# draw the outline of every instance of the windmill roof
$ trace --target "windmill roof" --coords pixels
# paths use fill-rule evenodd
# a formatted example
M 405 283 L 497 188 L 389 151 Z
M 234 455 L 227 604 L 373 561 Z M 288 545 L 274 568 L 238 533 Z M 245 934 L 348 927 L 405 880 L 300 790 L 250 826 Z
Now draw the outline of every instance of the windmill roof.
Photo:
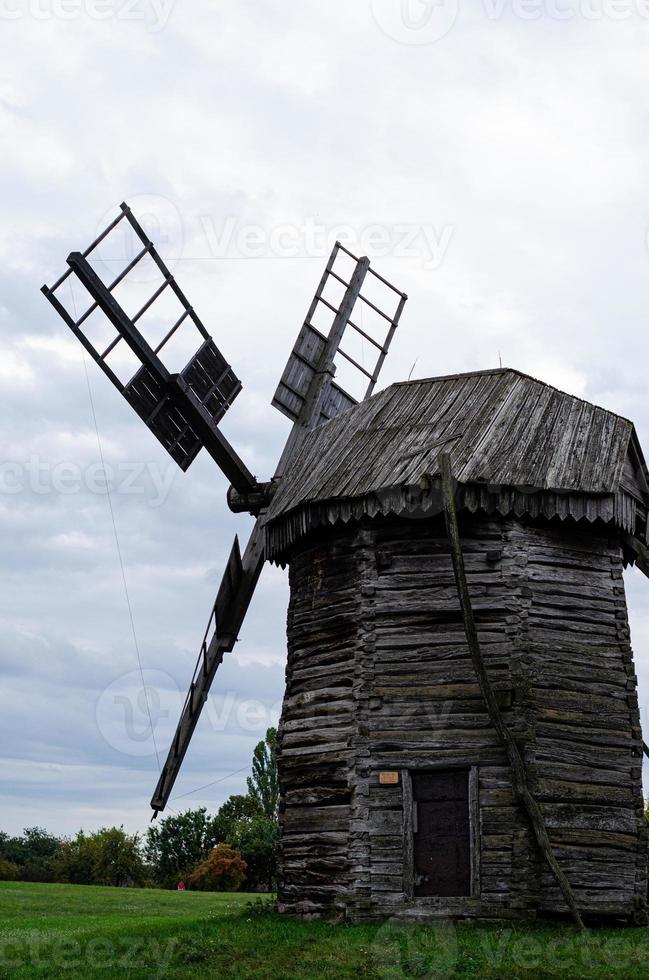
M 532 490 L 554 495 L 613 496 L 626 492 L 645 505 L 648 474 L 631 421 L 512 369 L 504 368 L 392 384 L 387 388 L 308 434 L 283 477 L 266 516 L 267 525 L 299 509 L 329 501 L 352 501 L 419 484 L 424 476 L 435 478 L 439 474 L 438 457 L 443 450 L 450 455 L 453 472 L 459 484 L 485 489 L 512 488 L 529 496 Z

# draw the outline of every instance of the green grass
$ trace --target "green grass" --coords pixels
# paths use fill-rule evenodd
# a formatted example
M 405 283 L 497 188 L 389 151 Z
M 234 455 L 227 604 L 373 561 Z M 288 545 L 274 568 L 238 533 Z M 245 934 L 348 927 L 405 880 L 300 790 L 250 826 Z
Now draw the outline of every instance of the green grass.
M 593 929 L 579 937 L 571 926 L 546 923 L 485 926 L 443 923 L 431 926 L 345 926 L 321 921 L 303 922 L 271 914 L 254 914 L 247 904 L 255 897 L 243 894 L 216 894 L 0 882 L 0 977 L 150 978 L 157 977 L 282 978 L 384 978 L 388 980 L 421 977 L 537 978 L 550 977 L 645 978 L 649 976 L 649 929 Z

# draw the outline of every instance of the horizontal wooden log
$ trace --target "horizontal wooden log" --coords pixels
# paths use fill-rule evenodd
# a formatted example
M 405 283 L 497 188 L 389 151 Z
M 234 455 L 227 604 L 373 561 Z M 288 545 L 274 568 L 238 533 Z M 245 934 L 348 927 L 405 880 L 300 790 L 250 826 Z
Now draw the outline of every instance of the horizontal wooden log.
M 279 757 L 284 804 L 281 847 L 285 881 L 279 900 L 302 915 L 344 908 L 348 918 L 378 918 L 392 914 L 426 918 L 454 913 L 478 917 L 525 916 L 548 904 L 548 881 L 541 877 L 526 819 L 514 803 L 507 761 L 490 728 L 475 682 L 456 596 L 447 540 L 429 524 L 386 519 L 362 529 L 345 526 L 292 557 L 287 686 Z M 602 910 L 605 906 L 590 894 L 610 889 L 609 908 L 619 912 L 637 892 L 643 852 L 637 810 L 639 728 L 633 720 L 635 682 L 619 563 L 607 537 L 475 518 L 464 524 L 469 585 L 477 612 L 479 638 L 492 682 L 511 703 L 504 711 L 526 757 L 534 787 L 549 822 L 552 845 L 583 900 Z M 482 900 L 445 900 L 414 907 L 404 892 L 404 865 L 407 836 L 402 809 L 402 785 L 381 787 L 377 772 L 424 769 L 437 765 L 479 767 L 478 793 Z M 549 906 L 562 907 L 556 890 Z M 336 806 L 348 811 L 340 825 Z

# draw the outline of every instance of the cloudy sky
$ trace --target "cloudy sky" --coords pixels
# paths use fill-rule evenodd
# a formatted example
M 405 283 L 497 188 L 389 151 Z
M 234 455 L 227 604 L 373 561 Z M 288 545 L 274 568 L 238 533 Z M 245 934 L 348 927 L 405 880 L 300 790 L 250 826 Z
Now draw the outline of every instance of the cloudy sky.
M 511 365 L 633 419 L 645 447 L 649 442 L 646 372 L 649 312 L 649 5 L 641 0 L 440 0 L 373 0 L 285 3 L 274 0 L 135 0 L 0 0 L 0 398 L 0 512 L 2 580 L 0 595 L 0 771 L 3 830 L 39 823 L 59 833 L 123 822 L 130 829 L 145 828 L 158 766 L 139 692 L 138 665 L 107 498 L 102 491 L 99 451 L 81 348 L 38 291 L 64 271 L 67 252 L 87 246 L 124 198 L 143 219 L 198 312 L 245 384 L 223 427 L 255 474 L 269 476 L 288 432 L 288 422 L 268 404 L 334 239 L 341 236 L 411 296 L 381 382 L 468 370 Z M 105 459 L 142 666 L 152 691 L 157 748 L 164 757 L 233 534 L 247 534 L 251 518 L 229 514 L 225 501 L 226 481 L 204 453 L 184 476 L 91 362 L 87 372 Z M 171 807 L 217 804 L 242 788 L 253 745 L 277 716 L 282 693 L 287 592 L 284 573 L 267 566 L 234 656 L 227 658 L 175 789 Z M 631 570 L 627 582 L 645 726 L 649 726 L 649 584 Z M 124 240 L 100 256 L 108 269 L 129 251 Z

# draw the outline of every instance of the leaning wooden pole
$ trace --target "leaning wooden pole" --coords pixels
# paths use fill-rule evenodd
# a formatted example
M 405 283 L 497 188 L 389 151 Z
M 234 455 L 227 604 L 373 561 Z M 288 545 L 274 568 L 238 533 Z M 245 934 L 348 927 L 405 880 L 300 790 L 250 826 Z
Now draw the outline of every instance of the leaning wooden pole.
M 524 762 L 512 735 L 503 721 L 486 669 L 479 642 L 467 582 L 455 503 L 455 486 L 448 454 L 443 452 L 439 458 L 447 533 L 449 538 L 454 571 L 467 641 L 475 673 L 492 723 L 506 750 L 512 771 L 515 794 L 525 807 L 541 852 L 554 875 L 578 928 L 583 931 L 584 925 L 570 884 L 558 863 L 550 842 L 541 810 L 528 787 Z

